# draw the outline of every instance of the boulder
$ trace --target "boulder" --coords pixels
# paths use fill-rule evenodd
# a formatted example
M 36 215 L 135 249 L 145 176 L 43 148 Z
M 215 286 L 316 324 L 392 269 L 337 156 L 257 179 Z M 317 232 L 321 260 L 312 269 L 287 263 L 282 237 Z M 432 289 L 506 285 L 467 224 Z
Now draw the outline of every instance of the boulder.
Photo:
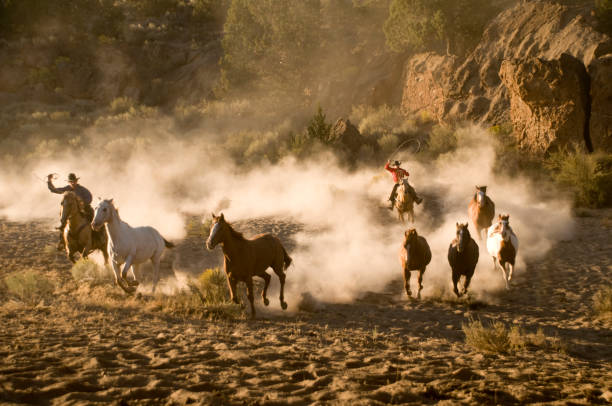
M 549 61 L 538 58 L 528 58 L 520 60 L 509 60 L 502 63 L 499 75 L 509 92 L 510 102 L 510 113 L 515 135 L 518 139 L 520 147 L 534 153 L 544 153 L 553 148 L 573 142 L 583 142 L 588 116 L 589 103 L 588 99 L 589 83 L 585 67 L 578 59 L 564 53 L 559 59 Z

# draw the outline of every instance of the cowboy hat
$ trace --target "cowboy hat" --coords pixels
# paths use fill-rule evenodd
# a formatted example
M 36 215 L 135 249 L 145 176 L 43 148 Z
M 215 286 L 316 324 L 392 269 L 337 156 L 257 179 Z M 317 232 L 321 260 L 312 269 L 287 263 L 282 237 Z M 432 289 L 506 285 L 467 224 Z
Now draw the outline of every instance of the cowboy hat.
M 73 173 L 69 173 L 67 181 L 70 182 L 76 182 L 81 178 L 79 178 Z

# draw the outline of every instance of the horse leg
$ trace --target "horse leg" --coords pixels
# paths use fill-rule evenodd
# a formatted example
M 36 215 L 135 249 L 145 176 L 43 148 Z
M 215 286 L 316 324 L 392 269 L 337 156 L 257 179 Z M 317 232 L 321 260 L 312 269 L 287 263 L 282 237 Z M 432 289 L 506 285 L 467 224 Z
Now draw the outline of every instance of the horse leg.
M 514 269 L 514 263 L 508 262 L 509 273 L 508 276 L 508 280 L 509 282 L 512 278 L 513 273 Z
M 112 261 L 112 265 L 114 273 L 115 279 L 115 283 L 123 290 L 127 293 L 129 294 L 133 293 L 135 289 L 133 288 L 127 288 L 122 284 L 122 280 L 120 277 L 120 269 L 119 264 L 114 261 Z
M 423 275 L 425 271 L 425 268 L 419 270 L 418 282 L 419 286 L 418 294 L 417 295 L 417 299 L 421 300 L 421 291 L 423 288 L 422 282 L 423 278 Z
M 410 271 L 406 266 L 403 271 L 404 281 L 404 285 L 406 293 L 409 298 L 411 297 L 410 281 L 411 273 L 410 275 Z
M 154 279 L 153 283 L 152 294 L 154 294 L 156 289 L 156 286 L 159 280 L 160 276 L 160 265 L 161 253 L 158 253 L 160 254 L 154 256 L 151 260 L 153 264 L 154 268 Z
M 248 277 L 246 281 L 247 291 L 247 296 L 250 304 L 251 312 L 251 318 L 254 319 L 255 317 L 254 299 L 253 288 L 253 284 L 252 277 Z
M 285 283 L 286 275 L 284 271 L 284 266 L 281 266 L 280 270 L 277 274 L 279 278 L 280 284 L 280 297 L 281 309 L 286 310 L 288 306 L 287 304 L 284 300 L 284 287 Z
M 236 304 L 240 304 L 239 303 L 237 295 L 237 280 L 233 277 L 228 275 L 228 284 L 230 292 L 230 300 Z
M 506 271 L 506 262 L 504 261 L 498 261 L 500 267 L 502 272 L 502 276 L 504 280 L 506 290 L 509 290 L 508 279 Z
M 473 273 L 471 275 L 467 275 L 465 276 L 465 280 L 463 290 L 463 294 L 467 294 L 467 291 L 470 284 Z
M 269 301 L 267 298 L 267 290 L 269 286 L 271 280 L 271 276 L 267 273 L 265 271 L 261 274 L 263 275 L 258 275 L 263 278 L 265 283 L 262 293 L 262 298 L 265 306 L 269 306 Z
M 132 265 L 133 257 L 130 255 L 128 255 L 125 261 L 123 269 L 121 272 L 121 277 L 123 280 L 127 280 L 127 274 L 129 269 Z
M 138 282 L 135 274 L 138 269 L 140 265 L 134 264 L 133 264 L 131 268 L 131 273 L 133 278 L 133 282 L 132 280 L 127 280 L 128 286 L 138 286 L 139 284 L 139 282 Z
M 105 266 L 107 266 L 109 262 L 109 258 L 108 251 L 105 249 L 101 249 L 104 258 L 104 262 Z
M 454 270 L 453 270 L 452 274 L 452 278 L 453 286 L 454 286 L 453 290 L 457 297 L 461 297 L 461 295 L 458 290 L 457 288 L 457 284 L 459 280 L 460 276 L 459 273 Z

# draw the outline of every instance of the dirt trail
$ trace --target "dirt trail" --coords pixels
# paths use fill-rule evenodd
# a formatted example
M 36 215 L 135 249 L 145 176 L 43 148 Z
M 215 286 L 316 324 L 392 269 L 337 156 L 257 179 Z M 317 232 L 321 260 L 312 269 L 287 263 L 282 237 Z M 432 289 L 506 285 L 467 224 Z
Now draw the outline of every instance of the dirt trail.
M 59 404 L 117 403 L 122 404 L 347 404 L 426 403 L 505 404 L 547 402 L 562 404 L 587 404 L 612 402 L 612 322 L 592 317 L 592 296 L 601 285 L 612 283 L 612 210 L 599 210 L 578 219 L 574 238 L 556 244 L 544 259 L 527 264 L 527 270 L 518 275 L 510 292 L 500 292 L 481 303 L 432 298 L 413 303 L 405 298 L 399 280 L 383 293 L 365 293 L 361 299 L 349 304 L 324 304 L 315 312 L 280 313 L 276 297 L 271 299 L 271 308 L 264 308 L 257 297 L 260 319 L 213 322 L 179 318 L 150 310 L 135 299 L 125 300 L 125 306 L 115 306 L 92 296 L 87 302 L 60 288 L 51 302 L 29 307 L 4 300 L 0 312 L 0 402 L 14 403 Z M 50 248 L 57 240 L 49 222 L 26 223 L 0 222 L 0 277 L 25 268 L 37 269 L 69 286 L 69 262 Z M 550 345 L 531 346 L 514 354 L 484 354 L 467 346 L 461 326 L 470 319 L 498 320 L 533 334 L 541 328 Z M 198 241 L 183 241 L 178 250 L 183 262 L 206 263 L 205 252 L 197 250 Z M 263 225 L 252 225 L 258 231 L 267 231 Z M 121 292 L 112 293 L 122 303 Z

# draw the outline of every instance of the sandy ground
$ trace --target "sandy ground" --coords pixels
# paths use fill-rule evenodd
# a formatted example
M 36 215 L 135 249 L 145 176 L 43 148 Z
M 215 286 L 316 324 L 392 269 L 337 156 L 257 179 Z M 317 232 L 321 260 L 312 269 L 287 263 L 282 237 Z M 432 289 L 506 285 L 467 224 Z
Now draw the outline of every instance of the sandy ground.
M 71 280 L 69 262 L 51 249 L 57 239 L 50 222 L 0 222 L 0 277 L 24 269 L 40 270 L 59 283 L 52 298 L 30 307 L 0 296 L 0 399 L 1 403 L 64 404 L 373 404 L 525 404 L 529 403 L 584 404 L 612 402 L 612 322 L 593 316 L 592 297 L 600 286 L 612 283 L 612 210 L 599 210 L 577 219 L 577 232 L 571 240 L 557 243 L 545 258 L 527 265 L 527 271 L 518 275 L 511 290 L 479 302 L 430 297 L 417 302 L 406 299 L 400 279 L 383 293 L 365 293 L 361 299 L 349 304 L 319 304 L 308 311 L 287 313 L 263 308 L 260 297 L 256 298 L 260 319 L 252 320 L 203 321 L 155 311 L 113 288 L 110 302 L 89 297 Z M 471 319 L 498 320 L 509 326 L 516 325 L 531 335 L 541 329 L 547 341 L 510 354 L 488 354 L 468 346 L 461 326 Z M 183 240 L 177 249 L 181 262 L 204 266 L 220 255 L 204 252 L 201 240 Z M 278 298 L 271 297 L 271 309 L 278 309 Z M 258 231 L 267 231 L 264 224 L 250 225 Z

